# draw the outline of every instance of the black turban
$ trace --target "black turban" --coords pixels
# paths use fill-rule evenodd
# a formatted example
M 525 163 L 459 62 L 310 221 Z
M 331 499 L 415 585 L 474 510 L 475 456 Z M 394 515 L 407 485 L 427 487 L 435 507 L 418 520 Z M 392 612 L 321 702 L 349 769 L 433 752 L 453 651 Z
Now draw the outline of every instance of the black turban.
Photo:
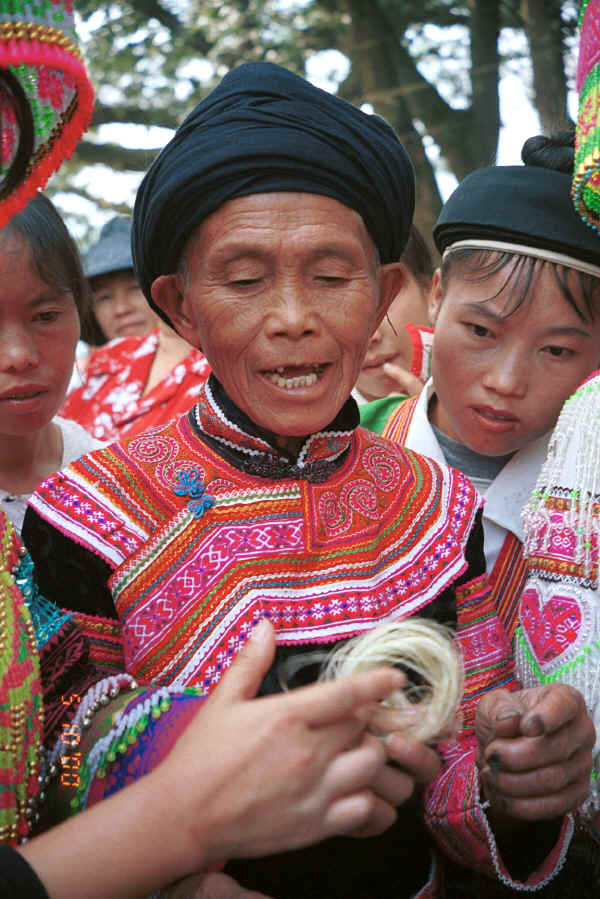
M 266 63 L 248 63 L 233 70 L 189 115 L 149 169 L 140 186 L 134 208 L 132 240 L 134 267 L 144 295 L 151 300 L 151 286 L 156 277 L 176 271 L 186 241 L 203 220 L 229 199 L 258 193 L 284 191 L 315 193 L 335 199 L 360 213 L 383 262 L 398 261 L 406 244 L 414 208 L 414 175 L 410 160 L 392 128 L 381 117 L 366 114 L 345 101 L 314 86 L 302 78 L 278 66 Z
M 434 229 L 434 238 L 438 249 L 442 254 L 449 245 L 462 240 L 476 239 L 506 242 L 559 253 L 596 266 L 600 266 L 600 240 L 597 234 L 585 225 L 575 210 L 571 198 L 571 175 L 554 169 L 533 165 L 499 166 L 477 170 L 466 177 L 448 199 L 441 212 Z

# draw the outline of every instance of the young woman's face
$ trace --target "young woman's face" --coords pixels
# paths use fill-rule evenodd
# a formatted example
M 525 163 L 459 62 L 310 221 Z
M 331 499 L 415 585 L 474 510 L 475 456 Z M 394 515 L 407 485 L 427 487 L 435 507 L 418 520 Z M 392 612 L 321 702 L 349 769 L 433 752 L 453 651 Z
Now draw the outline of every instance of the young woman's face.
M 410 371 L 413 353 L 413 343 L 406 328 L 406 324 L 429 325 L 428 304 L 428 286 L 418 281 L 407 267 L 402 265 L 405 279 L 400 290 L 391 304 L 387 314 L 369 341 L 366 356 L 357 381 L 357 388 L 366 399 L 373 400 L 397 391 L 397 383 L 386 374 L 384 367 L 387 362 Z
M 21 235 L 9 231 L 0 238 L 0 434 L 14 436 L 31 434 L 45 426 L 53 417 L 63 402 L 72 373 L 76 346 L 80 332 L 78 311 L 71 293 L 61 293 L 41 280 L 35 267 L 28 244 Z
M 509 290 L 520 290 L 520 282 L 503 291 L 509 269 L 504 268 L 485 280 L 473 281 L 458 268 L 451 270 L 444 295 L 437 271 L 432 288 L 432 305 L 435 327 L 432 366 L 436 395 L 430 414 L 431 422 L 449 436 L 484 455 L 497 456 L 517 451 L 552 428 L 566 399 L 600 363 L 600 316 L 593 322 L 584 322 L 562 294 L 550 264 L 536 263 L 533 285 L 521 307 L 506 317 L 510 301 Z M 569 287 L 583 309 L 576 272 L 570 272 Z
M 157 326 L 160 320 L 150 307 L 138 284 L 133 271 L 121 271 L 99 276 L 91 280 L 92 294 L 92 307 L 94 315 L 107 340 L 147 334 Z

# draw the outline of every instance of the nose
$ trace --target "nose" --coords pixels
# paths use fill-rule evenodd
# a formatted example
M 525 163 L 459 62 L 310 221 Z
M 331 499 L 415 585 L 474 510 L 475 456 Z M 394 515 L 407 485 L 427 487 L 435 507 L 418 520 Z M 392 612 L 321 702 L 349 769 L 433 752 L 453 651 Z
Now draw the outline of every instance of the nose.
M 483 383 L 486 388 L 501 396 L 523 397 L 527 390 L 528 379 L 531 371 L 531 362 L 525 355 L 517 350 L 510 352 L 502 350 L 487 366 L 483 379 Z
M 279 290 L 277 296 L 273 300 L 268 320 L 267 332 L 270 337 L 285 337 L 296 340 L 302 337 L 315 334 L 318 329 L 318 316 L 309 299 L 302 290 L 292 285 Z
M 3 329 L 0 335 L 0 366 L 3 371 L 21 372 L 36 366 L 39 360 L 39 356 L 35 342 L 22 328 Z
M 378 326 L 378 327 L 371 336 L 367 345 L 368 349 L 376 346 L 381 343 L 383 335 L 383 323 Z
M 116 315 L 123 315 L 128 313 L 134 304 L 130 291 L 120 287 L 115 290 L 114 297 L 114 310 Z

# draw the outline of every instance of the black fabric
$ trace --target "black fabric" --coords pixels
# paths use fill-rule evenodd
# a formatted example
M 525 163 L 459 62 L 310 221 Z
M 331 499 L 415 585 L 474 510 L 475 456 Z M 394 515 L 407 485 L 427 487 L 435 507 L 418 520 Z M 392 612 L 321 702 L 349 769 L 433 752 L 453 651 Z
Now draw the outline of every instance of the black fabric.
M 201 428 L 193 406 L 188 415 L 188 422 L 194 434 L 204 443 L 209 446 L 226 461 L 239 470 L 251 475 L 272 479 L 299 479 L 314 483 L 322 483 L 332 476 L 344 464 L 351 446 L 333 459 L 321 459 L 299 466 L 275 446 L 270 435 L 254 423 L 229 397 L 215 375 L 211 373 L 209 380 L 211 395 L 227 419 L 247 434 L 271 443 L 274 452 L 250 455 L 213 437 Z M 354 399 L 350 397 L 332 422 L 323 431 L 347 432 L 349 445 L 352 433 L 360 422 L 358 407 Z
M 560 253 L 600 266 L 600 242 L 596 233 L 586 226 L 574 209 L 571 199 L 571 177 L 565 173 L 536 166 L 499 166 L 476 170 L 464 179 L 445 203 L 434 229 L 434 237 L 438 250 L 442 253 L 453 242 L 468 239 L 486 239 L 517 243 Z
M 35 871 L 19 853 L 6 845 L 0 845 L 0 897 L 15 899 L 49 899 L 48 893 L 39 879 Z
M 246 859 L 227 863 L 225 871 L 243 886 L 279 899 L 410 899 L 427 881 L 430 867 L 429 840 L 425 827 L 415 807 L 417 800 L 400 807 L 396 823 L 381 836 L 362 839 L 343 837 L 332 838 L 314 846 L 261 859 Z
M 99 557 L 62 533 L 39 516 L 32 508 L 28 507 L 26 513 L 21 537 L 34 562 L 34 576 L 38 587 L 43 596 L 52 601 L 60 608 L 113 619 L 118 618 L 107 582 L 112 572 L 110 566 Z
M 394 130 L 379 116 L 369 115 L 341 99 L 318 88 L 287 70 L 269 63 L 248 63 L 230 71 L 217 88 L 201 101 L 153 163 L 140 185 L 134 208 L 132 240 L 134 267 L 143 292 L 151 303 L 151 285 L 156 277 L 176 271 L 183 247 L 194 229 L 222 204 L 234 198 L 258 193 L 288 191 L 315 193 L 335 199 L 360 213 L 384 263 L 398 260 L 406 244 L 414 208 L 414 175 L 411 163 Z
M 545 886 L 535 890 L 536 899 L 598 899 L 600 879 L 600 847 L 586 831 L 578 827 L 570 844 L 563 867 Z M 445 899 L 510 899 L 524 894 L 478 873 L 445 860 Z M 537 822 L 534 840 L 531 829 L 517 841 L 511 857 L 502 856 L 513 878 L 527 877 L 543 859 L 543 853 L 552 848 L 558 835 L 558 824 L 553 822 Z M 519 855 L 521 860 L 515 867 L 511 866 Z

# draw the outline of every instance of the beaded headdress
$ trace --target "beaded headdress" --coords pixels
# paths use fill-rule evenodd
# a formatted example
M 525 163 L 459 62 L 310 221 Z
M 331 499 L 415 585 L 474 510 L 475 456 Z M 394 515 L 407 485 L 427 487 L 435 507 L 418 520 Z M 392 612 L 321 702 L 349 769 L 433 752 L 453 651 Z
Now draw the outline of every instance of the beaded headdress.
M 579 94 L 579 106 L 575 138 L 575 156 L 572 195 L 575 208 L 588 225 L 596 230 L 600 230 L 600 0 L 583 0 L 579 18 L 580 39 L 576 83 L 576 88 Z
M 13 215 L 25 206 L 38 189 L 42 188 L 64 159 L 70 157 L 77 142 L 90 123 L 93 106 L 93 90 L 85 69 L 74 26 L 73 0 L 48 0 L 36 3 L 28 3 L 21 0 L 0 0 L 0 227 L 4 226 Z
M 528 577 L 521 596 L 515 653 L 518 680 L 526 687 L 558 681 L 569 684 L 582 693 L 597 730 L 590 796 L 583 811 L 591 816 L 600 810 L 600 611 L 599 580 L 600 516 L 600 372 L 596 372 L 586 380 L 565 403 L 551 438 L 546 459 L 529 502 L 523 512 L 524 550 L 528 563 Z

